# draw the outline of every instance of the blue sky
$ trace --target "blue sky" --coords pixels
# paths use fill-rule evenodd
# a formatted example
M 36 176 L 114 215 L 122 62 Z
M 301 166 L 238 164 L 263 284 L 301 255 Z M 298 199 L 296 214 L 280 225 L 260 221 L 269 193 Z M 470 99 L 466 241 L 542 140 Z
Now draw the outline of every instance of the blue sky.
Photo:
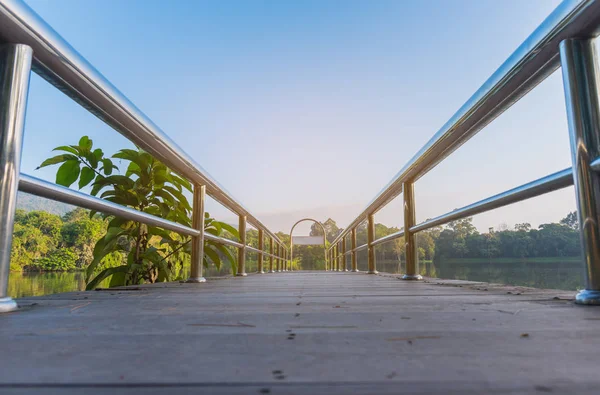
M 342 226 L 349 222 L 559 3 L 552 0 L 326 1 L 237 1 L 31 0 L 26 2 L 249 209 L 276 230 L 286 230 L 302 216 L 334 217 Z M 418 220 L 423 220 L 571 165 L 560 73 L 556 73 L 416 184 Z M 130 143 L 36 76 L 32 78 L 22 169 L 28 173 L 52 180 L 55 169 L 33 171 L 54 146 L 73 142 L 86 133 L 108 153 Z M 568 189 L 474 218 L 479 229 L 525 221 L 537 224 L 560 219 L 574 207 L 574 192 Z M 402 224 L 399 200 L 377 214 L 377 221 L 392 225 Z M 220 217 L 232 217 L 212 203 L 209 208 Z

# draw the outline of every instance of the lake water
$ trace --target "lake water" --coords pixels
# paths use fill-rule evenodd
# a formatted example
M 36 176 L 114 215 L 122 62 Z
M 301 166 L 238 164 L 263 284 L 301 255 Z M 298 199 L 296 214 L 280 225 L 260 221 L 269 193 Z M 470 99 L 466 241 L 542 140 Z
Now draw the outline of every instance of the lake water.
M 12 297 L 17 297 L 38 296 L 56 293 L 85 290 L 85 274 L 82 272 L 58 272 L 36 273 L 27 273 L 11 272 L 9 277 L 8 290 L 8 294 Z
M 427 262 L 421 264 L 422 274 L 433 277 L 477 281 L 482 281 L 530 287 L 571 290 L 583 289 L 582 273 L 582 264 L 577 260 L 570 259 L 558 260 L 540 262 L 524 260 L 520 262 L 471 261 L 467 262 L 454 261 L 435 264 Z M 85 274 L 81 272 L 19 273 L 11 271 L 9 279 L 9 295 L 16 297 L 38 296 L 56 293 L 85 290 Z M 377 261 L 377 269 L 382 272 L 395 273 L 402 273 L 404 269 L 402 264 L 399 265 L 397 261 Z M 229 268 L 224 268 L 219 271 L 213 268 L 205 272 L 205 276 L 220 276 L 229 274 Z M 256 270 L 255 262 L 250 261 L 246 271 L 250 273 Z M 366 270 L 366 259 L 359 259 L 359 270 Z

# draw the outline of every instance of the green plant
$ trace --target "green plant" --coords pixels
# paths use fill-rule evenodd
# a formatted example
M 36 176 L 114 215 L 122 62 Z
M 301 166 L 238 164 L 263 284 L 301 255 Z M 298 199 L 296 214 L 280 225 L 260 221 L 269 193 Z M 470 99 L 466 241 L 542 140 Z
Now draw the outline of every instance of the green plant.
M 37 259 L 30 265 L 28 266 L 28 270 L 41 271 L 67 271 L 76 269 L 76 262 L 78 257 L 76 253 L 69 249 L 56 249 L 45 257 Z
M 192 185 L 142 149 L 121 149 L 109 159 L 100 148 L 93 149 L 93 141 L 84 135 L 77 145 L 61 146 L 53 149 L 62 153 L 44 161 L 39 167 L 61 164 L 56 173 L 56 183 L 68 187 L 78 181 L 78 188 L 91 187 L 91 195 L 184 225 L 191 226 L 190 214 L 192 209 L 185 194 L 192 192 Z M 115 286 L 174 280 L 184 261 L 190 257 L 189 237 L 176 234 L 156 227 L 107 215 L 103 217 L 108 221 L 106 233 L 96 242 L 93 252 L 93 258 L 86 270 L 87 289 L 93 289 L 103 280 L 110 277 L 110 286 Z M 229 261 L 235 268 L 235 258 L 223 245 L 205 239 L 204 265 L 213 264 L 219 268 L 223 259 Z M 218 236 L 228 232 L 239 239 L 238 231 L 229 225 L 215 220 L 206 213 L 205 232 Z M 98 273 L 97 269 L 107 256 L 116 252 L 121 253 L 125 263 L 117 266 L 106 267 Z M 125 174 L 118 174 L 119 169 L 113 162 L 113 158 L 128 162 Z

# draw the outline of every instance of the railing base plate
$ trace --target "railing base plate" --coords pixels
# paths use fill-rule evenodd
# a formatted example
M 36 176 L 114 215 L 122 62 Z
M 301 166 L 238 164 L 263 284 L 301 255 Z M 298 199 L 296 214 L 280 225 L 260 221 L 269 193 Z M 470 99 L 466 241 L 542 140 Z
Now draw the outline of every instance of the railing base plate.
M 0 313 L 4 313 L 14 311 L 18 309 L 18 305 L 17 304 L 12 298 L 8 297 L 2 297 L 4 298 L 0 298 Z
M 372 271 L 368 271 L 367 274 L 376 274 L 380 273 L 376 270 Z
M 206 282 L 206 279 L 203 277 L 198 277 L 194 278 L 190 278 L 185 282 L 188 283 L 202 283 Z
M 600 291 L 592 290 L 582 290 L 576 295 L 575 300 L 575 304 L 588 305 L 600 305 Z
M 247 276 L 247 273 L 240 273 L 236 274 L 236 276 L 243 277 Z
M 422 276 L 417 274 L 418 275 L 410 275 L 406 274 L 402 276 L 402 280 L 413 281 L 418 281 L 423 279 L 423 277 Z

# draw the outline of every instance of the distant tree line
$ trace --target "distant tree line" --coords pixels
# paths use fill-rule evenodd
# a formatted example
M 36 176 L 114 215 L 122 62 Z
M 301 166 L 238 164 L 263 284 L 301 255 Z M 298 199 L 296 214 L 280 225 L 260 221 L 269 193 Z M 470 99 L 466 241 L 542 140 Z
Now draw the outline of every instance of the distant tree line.
M 572 212 L 557 223 L 542 224 L 534 230 L 529 223 L 519 223 L 511 230 L 505 225 L 499 226 L 499 230 L 490 229 L 487 233 L 480 233 L 472 223 L 472 218 L 453 221 L 444 226 L 437 227 L 417 233 L 417 245 L 419 260 L 441 262 L 448 259 L 479 258 L 485 259 L 501 257 L 519 259 L 545 257 L 576 257 L 580 255 L 578 225 L 576 212 Z M 319 246 L 295 246 L 294 253 L 303 269 L 324 269 L 323 249 Z M 377 260 L 393 260 L 401 262 L 405 261 L 405 239 L 401 237 L 376 247 Z M 322 223 L 326 230 L 328 244 L 334 241 L 343 230 L 330 218 Z M 403 230 L 402 228 L 390 227 L 377 223 L 375 227 L 375 239 Z M 366 222 L 357 227 L 357 247 L 367 243 L 367 235 Z M 322 235 L 321 228 L 315 224 L 311 228 L 310 236 Z M 352 248 L 349 234 L 346 240 L 346 249 Z

